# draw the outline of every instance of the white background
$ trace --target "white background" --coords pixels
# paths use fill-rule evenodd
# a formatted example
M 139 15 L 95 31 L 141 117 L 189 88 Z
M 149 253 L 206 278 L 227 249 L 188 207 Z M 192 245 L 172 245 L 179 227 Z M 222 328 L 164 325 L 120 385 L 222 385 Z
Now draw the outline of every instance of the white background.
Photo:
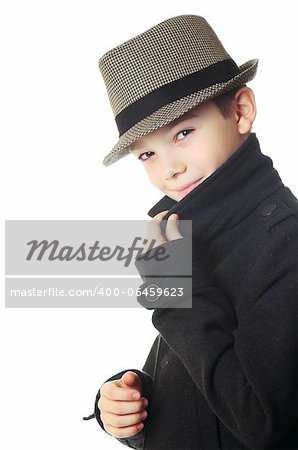
M 254 81 L 249 84 L 256 94 L 258 114 L 254 129 L 261 143 L 263 153 L 270 155 L 285 184 L 298 195 L 297 114 L 297 17 L 293 1 L 247 2 L 231 1 L 124 1 L 82 0 L 20 1 L 8 0 L 1 3 L 0 19 L 1 65 L 1 154 L 3 158 L 1 184 L 3 219 L 146 219 L 148 210 L 162 195 L 149 184 L 138 161 L 130 155 L 107 169 L 100 163 L 117 140 L 117 130 L 97 65 L 98 59 L 104 52 L 163 20 L 179 14 L 202 14 L 214 28 L 227 50 L 239 65 L 252 58 L 260 58 L 258 73 Z M 121 444 L 103 432 L 94 420 L 83 422 L 82 416 L 92 414 L 95 394 L 103 381 L 118 371 L 128 368 L 141 368 L 157 332 L 151 323 L 151 312 L 143 309 L 5 309 L 3 297 L 1 316 L 1 406 L 3 416 L 1 420 L 1 448 L 7 450 L 88 450 L 125 448 Z M 1 224 L 4 242 L 4 220 Z

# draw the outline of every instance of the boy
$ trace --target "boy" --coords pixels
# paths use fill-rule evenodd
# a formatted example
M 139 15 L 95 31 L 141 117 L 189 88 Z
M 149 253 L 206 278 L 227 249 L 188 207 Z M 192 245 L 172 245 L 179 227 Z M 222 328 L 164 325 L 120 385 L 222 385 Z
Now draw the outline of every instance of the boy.
M 165 195 L 148 213 L 154 218 L 148 240 L 156 239 L 156 245 L 174 246 L 178 251 L 185 238 L 176 219 L 192 219 L 192 308 L 162 307 L 169 299 L 161 295 L 153 301 L 144 294 L 137 300 L 147 309 L 153 310 L 152 321 L 159 334 L 155 340 L 142 370 L 128 369 L 113 376 L 102 385 L 96 397 L 94 415 L 104 430 L 131 448 L 152 450 L 171 449 L 298 449 L 298 201 L 290 190 L 284 186 L 269 157 L 262 154 L 256 135 L 250 131 L 256 115 L 255 95 L 245 84 L 255 76 L 258 60 L 252 60 L 239 67 L 230 57 L 205 19 L 190 14 L 169 19 L 106 53 L 99 62 L 120 134 L 119 141 L 103 161 L 107 166 L 130 152 L 139 159 L 150 179 Z M 140 258 L 136 263 L 144 282 L 143 287 L 162 286 L 162 279 L 150 279 L 147 262 Z

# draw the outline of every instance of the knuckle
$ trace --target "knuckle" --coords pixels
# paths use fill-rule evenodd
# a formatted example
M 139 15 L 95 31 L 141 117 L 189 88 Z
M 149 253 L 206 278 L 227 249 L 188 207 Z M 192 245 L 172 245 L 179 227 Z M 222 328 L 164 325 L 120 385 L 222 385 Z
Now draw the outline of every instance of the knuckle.
M 101 389 L 106 389 L 107 387 L 108 386 L 112 383 L 109 381 L 107 381 L 103 383 L 102 382 Z
M 140 412 L 140 414 L 143 410 L 144 404 L 144 400 L 142 399 L 141 398 L 138 402 L 138 412 Z
M 104 428 L 107 424 L 106 415 L 105 413 L 101 411 L 100 417 L 102 422 L 104 424 Z
M 100 395 L 102 396 L 106 396 L 109 388 L 109 383 L 107 382 L 103 384 L 102 384 L 99 390 L 100 391 Z
M 110 434 L 112 434 L 111 430 L 111 426 L 103 421 L 102 420 L 104 427 L 104 429 Z
M 105 391 L 105 385 L 102 385 L 99 390 L 101 396 L 103 396 Z
M 138 418 L 138 421 L 143 421 L 147 416 L 147 411 L 143 410 L 144 411 L 140 411 Z M 146 414 L 144 418 L 144 416 L 145 412 Z
M 168 211 L 169 210 L 164 210 L 160 212 L 154 216 L 154 220 L 156 217 L 157 219 L 160 218 L 164 217 Z

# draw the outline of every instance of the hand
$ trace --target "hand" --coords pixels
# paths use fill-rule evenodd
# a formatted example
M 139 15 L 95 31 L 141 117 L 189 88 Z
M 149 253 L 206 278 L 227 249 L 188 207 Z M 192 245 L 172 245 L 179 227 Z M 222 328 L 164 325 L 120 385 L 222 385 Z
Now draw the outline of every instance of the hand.
M 146 253 L 148 250 L 164 243 L 171 240 L 179 239 L 184 238 L 179 231 L 178 226 L 179 215 L 176 213 L 171 214 L 168 219 L 165 231 L 165 237 L 162 233 L 160 225 L 163 219 L 169 211 L 165 210 L 155 215 L 153 219 L 149 222 L 147 230 L 147 243 L 144 248 L 142 254 Z M 157 241 L 152 245 L 153 240 Z
M 148 405 L 148 400 L 142 397 L 142 390 L 140 378 L 135 372 L 127 371 L 120 379 L 104 383 L 100 389 L 100 398 L 98 404 L 101 413 L 100 415 L 106 431 L 113 436 L 117 438 L 124 438 L 133 436 L 141 431 L 144 425 L 142 421 L 147 418 L 147 412 L 145 409 Z M 137 394 L 137 398 L 133 397 Z

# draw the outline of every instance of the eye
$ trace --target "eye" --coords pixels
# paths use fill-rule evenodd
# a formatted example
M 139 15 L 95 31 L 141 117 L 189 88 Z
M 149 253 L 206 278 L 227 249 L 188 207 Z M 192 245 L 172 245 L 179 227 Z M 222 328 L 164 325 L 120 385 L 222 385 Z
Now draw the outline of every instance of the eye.
M 180 131 L 176 136 L 176 138 L 178 141 L 182 140 L 189 134 L 194 130 L 191 129 L 187 129 Z
M 148 160 L 154 153 L 155 152 L 149 151 L 142 153 L 138 158 L 139 160 L 144 161 Z

